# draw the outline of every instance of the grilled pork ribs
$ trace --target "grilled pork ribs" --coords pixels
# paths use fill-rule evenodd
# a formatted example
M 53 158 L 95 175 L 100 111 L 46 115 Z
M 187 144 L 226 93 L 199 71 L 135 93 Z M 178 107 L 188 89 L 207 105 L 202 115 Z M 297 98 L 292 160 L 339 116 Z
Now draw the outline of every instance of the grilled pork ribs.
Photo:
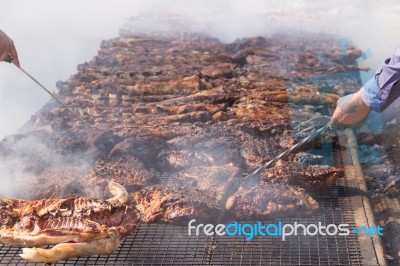
M 114 182 L 109 182 L 109 188 L 114 197 L 106 200 L 100 200 L 78 197 L 62 199 L 22 200 L 0 199 L 0 220 L 1 224 L 0 235 L 0 242 L 5 244 L 23 246 L 24 247 L 21 257 L 32 262 L 54 262 L 78 256 L 86 256 L 98 254 L 104 255 L 113 253 L 119 245 L 138 225 L 139 217 L 135 208 L 128 203 L 129 196 L 124 187 Z M 49 249 L 41 248 L 45 245 L 56 245 Z

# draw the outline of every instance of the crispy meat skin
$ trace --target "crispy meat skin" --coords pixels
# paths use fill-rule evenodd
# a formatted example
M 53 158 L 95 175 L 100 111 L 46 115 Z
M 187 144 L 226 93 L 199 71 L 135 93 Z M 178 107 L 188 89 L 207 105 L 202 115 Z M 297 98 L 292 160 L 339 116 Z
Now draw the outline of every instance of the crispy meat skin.
M 107 254 L 115 250 L 123 239 L 132 233 L 137 226 L 139 221 L 138 214 L 132 205 L 128 205 L 128 193 L 122 186 L 113 182 L 109 182 L 109 190 L 115 196 L 107 200 L 101 200 L 77 197 L 62 199 L 24 200 L 0 199 L 0 220 L 2 224 L 0 230 L 0 242 L 11 245 L 19 245 L 27 247 L 38 247 L 51 244 L 63 244 L 56 248 L 58 255 L 48 257 L 48 263 L 78 255 L 87 255 L 98 254 L 97 246 L 106 241 L 108 249 Z M 33 262 L 44 260 L 40 258 L 40 249 L 25 249 L 21 256 Z M 69 252 L 68 246 L 70 242 L 83 244 L 85 252 Z M 42 253 L 51 252 L 55 252 L 42 250 Z
M 88 242 L 78 243 L 64 243 L 56 245 L 50 249 L 36 248 L 22 248 L 23 253 L 19 255 L 24 259 L 31 262 L 42 263 L 51 263 L 71 258 L 83 256 L 98 255 L 108 255 L 112 254 L 116 250 L 120 243 L 120 239 L 107 238 L 109 239 L 101 239 Z

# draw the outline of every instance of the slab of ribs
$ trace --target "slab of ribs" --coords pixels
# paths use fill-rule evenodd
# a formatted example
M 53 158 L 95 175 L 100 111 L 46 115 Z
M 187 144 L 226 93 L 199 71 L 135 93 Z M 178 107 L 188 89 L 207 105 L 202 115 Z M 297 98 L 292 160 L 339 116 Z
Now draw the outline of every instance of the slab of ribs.
M 300 150 L 261 173 L 258 184 L 242 184 L 243 177 L 295 143 L 293 126 L 323 114 L 323 110 L 334 107 L 338 98 L 336 91 L 342 86 L 303 82 L 308 78 L 320 74 L 335 73 L 343 70 L 343 62 L 336 39 L 326 36 L 289 37 L 281 35 L 242 39 L 226 44 L 214 38 L 199 34 L 148 35 L 125 32 L 120 37 L 103 42 L 98 54 L 89 62 L 79 65 L 77 72 L 68 79 L 57 83 L 57 95 L 87 122 L 93 124 L 96 130 L 88 128 L 62 107 L 50 100 L 16 135 L 6 137 L 0 144 L 0 160 L 13 180 L 11 188 L 2 192 L 0 203 L 0 243 L 25 247 L 20 257 L 33 262 L 53 262 L 77 256 L 112 253 L 125 237 L 133 233 L 140 223 L 168 223 L 183 224 L 192 219 L 213 222 L 240 219 L 267 218 L 279 215 L 295 215 L 311 213 L 319 208 L 318 195 L 329 190 L 343 174 L 343 168 L 327 165 L 322 162 L 307 164 L 307 150 Z M 346 55 L 346 68 L 356 69 L 355 60 L 361 53 L 358 49 L 348 45 Z M 321 141 L 315 141 L 307 147 L 321 150 Z M 341 80 L 348 88 L 357 85 L 351 80 Z M 169 173 L 165 179 L 157 173 Z
M 110 181 L 109 188 L 114 197 L 104 200 L 79 197 L 73 197 L 61 199 L 23 200 L 0 199 L 0 219 L 1 223 L 0 236 L 1 242 L 6 244 L 23 246 L 21 257 L 31 262 L 53 262 L 78 256 L 84 256 L 100 254 L 106 255 L 112 253 L 126 236 L 130 235 L 137 226 L 140 219 L 136 209 L 128 203 L 129 197 L 125 188 L 120 184 Z M 46 245 L 56 245 L 50 249 L 42 248 Z

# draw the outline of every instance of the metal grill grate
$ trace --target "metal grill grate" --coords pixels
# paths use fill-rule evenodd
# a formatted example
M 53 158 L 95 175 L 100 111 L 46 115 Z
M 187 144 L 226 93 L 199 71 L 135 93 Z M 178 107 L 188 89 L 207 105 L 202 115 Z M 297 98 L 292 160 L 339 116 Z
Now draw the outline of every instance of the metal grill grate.
M 284 242 L 278 237 L 256 237 L 251 241 L 246 241 L 244 237 L 214 236 L 188 236 L 186 227 L 182 226 L 159 224 L 142 224 L 132 236 L 128 237 L 115 253 L 109 256 L 95 256 L 73 259 L 55 264 L 58 265 L 286 265 L 362 265 L 362 258 L 358 240 L 356 235 L 342 236 L 305 236 L 301 235 L 288 237 Z M 280 221 L 287 223 L 297 222 L 307 224 L 313 223 L 334 224 L 346 223 L 355 228 L 353 208 L 349 199 L 350 192 L 346 184 L 346 178 L 339 180 L 330 192 L 320 197 L 319 201 L 322 211 L 305 218 L 285 218 Z M 0 247 L 0 265 L 33 265 L 27 263 L 17 255 L 22 251 L 18 248 L 4 245 Z M 166 180 L 172 176 L 163 174 L 161 179 Z M 276 223 L 277 221 L 267 220 L 262 223 Z M 253 223 L 256 221 L 242 221 Z

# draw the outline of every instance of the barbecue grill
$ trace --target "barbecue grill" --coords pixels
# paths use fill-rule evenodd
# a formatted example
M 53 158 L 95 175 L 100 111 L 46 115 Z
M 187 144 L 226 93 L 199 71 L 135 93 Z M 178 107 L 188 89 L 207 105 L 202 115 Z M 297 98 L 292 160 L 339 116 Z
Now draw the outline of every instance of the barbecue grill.
M 345 236 L 305 236 L 301 234 L 287 237 L 285 241 L 278 237 L 264 237 L 256 236 L 250 241 L 246 241 L 244 236 L 188 236 L 187 227 L 183 226 L 160 224 L 142 224 L 135 233 L 127 238 L 113 255 L 105 256 L 97 256 L 83 257 L 60 262 L 55 265 L 283 265 L 287 266 L 292 265 L 385 265 L 382 246 L 379 237 L 359 236 L 352 234 Z M 345 165 L 346 171 L 345 177 L 339 179 L 331 191 L 322 195 L 317 199 L 320 205 L 320 211 L 306 217 L 286 218 L 278 219 L 285 223 L 300 223 L 307 224 L 320 222 L 324 225 L 347 223 L 350 229 L 363 225 L 368 226 L 375 225 L 368 199 L 365 194 L 366 188 L 364 178 L 357 157 L 357 146 L 352 130 L 346 130 L 346 134 L 349 145 L 347 151 L 331 154 L 324 154 L 326 164 Z M 27 263 L 17 255 L 21 252 L 20 248 L 3 245 L 0 248 L 0 265 L 36 265 Z M 166 182 L 175 176 L 169 173 L 158 173 L 161 181 Z M 263 223 L 275 223 L 275 220 L 267 220 Z M 239 222 L 253 223 L 257 221 L 239 221 Z

